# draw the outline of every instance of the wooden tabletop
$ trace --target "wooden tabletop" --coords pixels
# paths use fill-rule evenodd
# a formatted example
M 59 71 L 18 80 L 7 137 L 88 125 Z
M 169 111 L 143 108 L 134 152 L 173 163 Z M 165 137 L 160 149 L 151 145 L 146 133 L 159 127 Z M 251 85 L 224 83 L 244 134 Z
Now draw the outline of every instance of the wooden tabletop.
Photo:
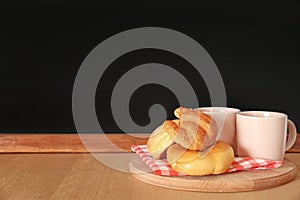
M 147 141 L 150 134 L 81 134 L 80 136 L 77 134 L 0 134 L 0 153 L 34 153 L 38 152 L 49 153 L 72 153 L 107 152 L 123 152 L 125 151 L 130 152 L 131 145 L 146 144 Z M 300 134 L 297 134 L 297 139 L 294 145 L 288 152 L 294 152 L 300 153 Z M 118 148 L 112 148 L 106 143 L 112 143 Z M 86 141 L 84 146 L 82 140 Z M 89 146 L 89 149 L 86 148 L 86 145 Z
M 57 199 L 86 200 L 93 199 L 101 200 L 128 199 L 132 200 L 153 199 L 169 199 L 173 200 L 180 199 L 231 199 L 253 199 L 257 200 L 262 199 L 275 199 L 300 200 L 300 166 L 299 139 L 299 135 L 296 143 L 289 153 L 286 153 L 286 157 L 295 163 L 298 169 L 297 175 L 294 180 L 281 186 L 269 189 L 258 191 L 235 193 L 210 193 L 192 192 L 168 189 L 155 186 L 144 183 L 136 179 L 132 174 L 119 171 L 105 165 L 96 159 L 89 153 L 76 134 L 62 134 L 64 135 L 48 134 L 44 135 L 40 134 L 0 134 L 0 168 L 0 200 L 8 200 Z M 93 145 L 101 140 L 95 142 L 97 135 L 89 134 L 87 141 L 92 147 L 93 152 L 106 157 L 108 163 L 116 157 L 126 157 L 135 154 L 130 152 L 130 146 L 133 144 L 145 144 L 148 138 L 140 137 L 134 137 L 123 134 L 110 134 L 100 137 L 106 137 L 123 151 L 123 153 L 109 149 L 104 142 L 99 145 Z
M 120 172 L 104 165 L 89 154 L 79 153 L 72 154 L 68 153 L 62 153 L 50 154 L 46 153 L 40 154 L 0 154 L 0 200 L 55 199 L 60 200 L 64 199 L 77 200 L 86 200 L 93 199 L 101 200 L 128 199 L 132 200 L 151 199 L 179 200 L 184 199 L 208 199 L 226 200 L 239 199 L 256 200 L 265 199 L 280 200 L 284 199 L 291 200 L 300 200 L 300 169 L 297 174 L 294 180 L 284 185 L 275 188 L 258 191 L 235 193 L 212 193 L 190 192 L 163 188 L 147 184 L 140 181 L 133 177 L 130 173 Z M 298 170 L 300 167 L 300 154 L 296 153 L 289 153 L 285 156 L 296 163 Z M 119 153 L 107 153 L 112 156 Z M 123 153 L 124 155 L 133 153 Z

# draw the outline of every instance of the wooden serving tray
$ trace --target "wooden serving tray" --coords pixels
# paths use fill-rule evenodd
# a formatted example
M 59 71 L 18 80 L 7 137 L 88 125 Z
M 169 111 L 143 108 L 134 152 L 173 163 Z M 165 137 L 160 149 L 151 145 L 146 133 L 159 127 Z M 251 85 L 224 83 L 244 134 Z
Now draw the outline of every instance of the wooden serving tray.
M 257 170 L 251 170 L 234 172 L 226 174 L 219 175 L 197 176 L 171 177 L 155 175 L 152 173 L 148 166 L 143 163 L 140 158 L 137 157 L 131 161 L 129 165 L 129 169 L 137 179 L 143 182 L 157 186 L 173 189 L 193 191 L 208 192 L 237 192 L 258 190 L 270 188 L 278 186 L 286 183 L 292 180 L 296 176 L 297 170 L 296 165 L 291 161 L 285 158 L 284 164 L 280 167 L 275 169 Z

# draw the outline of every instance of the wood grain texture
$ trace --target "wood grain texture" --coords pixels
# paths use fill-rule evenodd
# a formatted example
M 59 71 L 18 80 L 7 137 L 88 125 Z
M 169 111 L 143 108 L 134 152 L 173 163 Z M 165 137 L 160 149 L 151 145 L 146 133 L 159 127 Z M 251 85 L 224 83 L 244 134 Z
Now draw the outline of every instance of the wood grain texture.
M 136 179 L 132 174 L 118 171 L 104 165 L 97 160 L 90 154 L 50 154 L 46 153 L 42 154 L 24 154 L 0 154 L 0 199 L 3 200 L 63 200 L 117 200 L 121 199 L 128 200 L 150 200 L 154 199 L 175 200 L 183 200 L 181 199 L 196 200 L 202 199 L 211 200 L 229 200 L 236 199 L 259 200 L 280 200 L 284 199 L 291 200 L 300 200 L 300 169 L 295 177 L 291 182 L 274 188 L 250 192 L 230 193 L 207 193 L 172 190 L 144 183 Z M 299 170 L 300 168 L 300 154 L 288 153 L 287 158 L 293 161 Z M 125 154 L 134 154 L 132 153 L 105 153 L 112 156 L 125 156 Z
M 120 152 L 125 151 L 129 152 L 132 145 L 141 144 L 146 144 L 147 138 L 150 134 L 85 134 L 85 140 L 90 148 L 89 152 L 83 144 L 78 134 L 0 134 L 0 153 L 67 153 L 77 153 L 100 152 Z M 300 152 L 300 135 L 298 135 L 296 142 L 292 149 L 289 150 L 289 152 Z M 110 143 L 114 144 L 117 147 L 111 147 Z
M 250 170 L 231 173 L 218 175 L 202 176 L 190 176 L 176 177 L 160 176 L 154 175 L 140 158 L 136 158 L 131 161 L 129 165 L 130 170 L 138 180 L 150 184 L 157 186 L 173 189 L 192 191 L 209 192 L 237 192 L 258 190 L 270 188 L 278 186 L 286 183 L 290 181 L 295 177 L 297 172 L 296 165 L 290 160 L 286 159 L 281 167 L 275 169 L 263 170 Z
M 125 151 L 129 152 L 132 145 L 137 144 L 145 144 L 147 141 L 147 136 L 150 134 L 137 134 L 133 136 L 125 134 L 84 134 L 84 141 L 87 142 L 89 147 L 90 147 L 89 152 L 83 144 L 78 134 L 0 134 L 0 152 L 11 153 L 28 153 L 32 152 L 49 153 L 77 153 L 100 152 L 120 152 Z M 110 147 L 112 142 L 117 148 Z

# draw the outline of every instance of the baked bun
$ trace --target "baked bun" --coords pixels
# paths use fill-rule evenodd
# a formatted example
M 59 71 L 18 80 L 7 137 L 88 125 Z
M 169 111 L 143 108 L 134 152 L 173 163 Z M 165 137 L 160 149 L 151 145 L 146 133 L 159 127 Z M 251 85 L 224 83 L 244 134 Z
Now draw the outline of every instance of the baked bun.
M 210 152 L 206 156 L 202 158 L 199 157 L 199 151 L 189 150 L 184 148 L 178 144 L 174 144 L 168 148 L 167 153 L 167 161 L 175 171 L 189 175 L 199 175 L 220 174 L 226 172 L 229 167 L 232 163 L 234 158 L 234 152 L 231 146 L 226 143 L 222 142 L 217 142 Z
M 184 148 L 192 150 L 199 150 L 203 152 L 213 146 L 216 142 L 217 131 L 217 127 L 216 123 L 210 116 L 203 113 L 202 111 L 179 107 L 174 111 L 175 117 L 179 118 L 179 122 L 180 126 L 179 125 L 178 133 L 175 138 L 175 142 L 183 146 Z
M 179 120 L 166 120 L 162 125 L 155 129 L 148 140 L 147 145 L 148 150 L 151 156 L 156 159 L 160 158 L 165 157 L 165 152 L 168 147 L 174 143 L 174 138 L 177 133 L 178 130 Z

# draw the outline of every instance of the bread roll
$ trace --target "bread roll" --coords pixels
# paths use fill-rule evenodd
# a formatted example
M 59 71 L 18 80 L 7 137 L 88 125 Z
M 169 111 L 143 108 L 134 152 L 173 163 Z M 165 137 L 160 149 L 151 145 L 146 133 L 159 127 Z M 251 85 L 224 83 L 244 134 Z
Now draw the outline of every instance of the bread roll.
M 184 148 L 178 144 L 174 144 L 168 148 L 167 153 L 167 161 L 175 171 L 189 175 L 199 175 L 220 174 L 226 172 L 229 167 L 232 163 L 234 158 L 234 152 L 231 146 L 223 142 L 217 142 L 215 146 L 212 149 L 205 157 L 201 158 L 199 156 L 199 151 L 189 150 Z
M 147 145 L 148 150 L 151 156 L 157 159 L 165 157 L 165 152 L 168 147 L 174 143 L 174 138 L 177 133 L 178 129 L 179 120 L 166 120 L 162 125 L 155 129 L 148 140 Z
M 179 125 L 178 133 L 175 138 L 175 142 L 190 150 L 199 150 L 204 151 L 215 144 L 216 142 L 217 131 L 217 127 L 216 123 L 210 116 L 203 113 L 202 111 L 179 107 L 174 112 L 175 116 L 179 118 L 179 122 L 180 126 Z

